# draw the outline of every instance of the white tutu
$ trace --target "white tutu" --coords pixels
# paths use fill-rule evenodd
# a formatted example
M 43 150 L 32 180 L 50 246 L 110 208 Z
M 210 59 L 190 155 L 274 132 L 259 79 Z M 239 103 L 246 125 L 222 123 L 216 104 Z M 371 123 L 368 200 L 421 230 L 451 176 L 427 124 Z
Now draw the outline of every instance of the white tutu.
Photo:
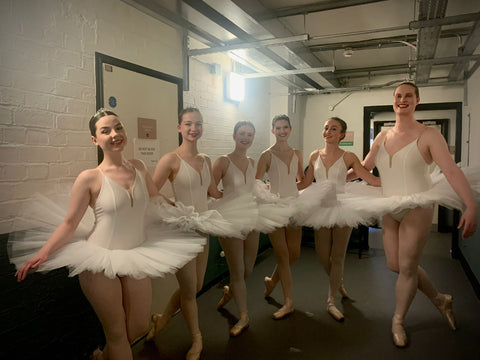
M 217 200 L 211 199 L 208 204 L 209 210 L 198 213 L 193 206 L 186 206 L 180 202 L 175 202 L 174 206 L 169 204 L 161 197 L 157 197 L 152 201 L 147 213 L 149 217 L 150 221 L 157 221 L 166 223 L 176 228 L 187 231 L 197 231 L 215 236 L 226 237 L 245 238 L 246 234 L 254 229 L 257 219 L 256 203 L 251 195 L 247 193 L 243 193 L 234 196 L 222 198 Z
M 296 209 L 296 204 L 297 198 L 293 197 L 281 198 L 276 194 L 271 193 L 267 185 L 260 180 L 256 180 L 254 187 L 254 194 L 258 209 L 258 217 L 256 226 L 256 230 L 260 232 L 267 233 L 273 232 L 275 229 L 287 226 L 290 222 L 290 220 Z
M 453 189 L 443 174 L 438 171 L 431 173 L 432 181 L 432 187 L 424 192 L 401 196 L 383 196 L 381 187 L 374 187 L 362 182 L 355 182 L 347 183 L 345 187 L 345 193 L 336 194 L 334 190 L 335 185 L 327 181 L 319 184 L 314 183 L 300 194 L 299 200 L 304 204 L 304 208 L 297 211 L 294 216 L 294 222 L 300 225 L 309 226 L 316 228 L 322 227 L 345 226 L 355 227 L 361 224 L 370 225 L 383 215 L 391 213 L 397 213 L 403 210 L 419 207 L 428 207 L 438 204 L 449 208 L 463 211 L 465 207 L 463 202 Z M 479 168 L 462 169 L 473 190 L 475 197 L 479 200 L 480 174 Z
M 39 266 L 38 271 L 43 272 L 66 266 L 70 269 L 70 276 L 74 276 L 84 271 L 104 272 L 106 277 L 113 278 L 117 276 L 130 276 L 135 278 L 154 277 L 161 277 L 168 273 L 174 273 L 203 250 L 206 239 L 202 236 L 194 232 L 180 231 L 165 224 L 146 221 L 146 240 L 139 246 L 129 249 L 108 249 L 86 241 L 94 225 L 94 218 L 92 209 L 88 208 L 86 213 L 70 241 L 49 256 L 48 260 Z M 36 194 L 25 211 L 20 223 L 22 228 L 28 226 L 27 230 L 16 231 L 12 233 L 9 239 L 9 244 L 11 251 L 10 260 L 18 267 L 31 257 L 42 247 L 54 231 L 64 219 L 68 205 L 68 196 L 57 196 L 55 202 L 41 194 Z
M 258 218 L 258 211 L 255 200 L 251 193 L 241 191 L 240 193 L 233 193 L 218 199 L 212 199 L 209 203 L 209 209 L 216 210 L 227 220 L 233 225 L 233 229 L 236 229 L 236 232 L 240 232 L 241 236 L 230 236 L 228 237 L 244 238 L 247 234 L 255 229 Z

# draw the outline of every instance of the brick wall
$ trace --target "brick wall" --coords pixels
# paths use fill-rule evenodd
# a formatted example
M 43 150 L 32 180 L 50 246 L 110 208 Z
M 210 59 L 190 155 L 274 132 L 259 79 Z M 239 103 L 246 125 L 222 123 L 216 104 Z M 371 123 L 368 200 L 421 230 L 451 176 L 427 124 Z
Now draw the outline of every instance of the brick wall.
M 35 192 L 56 192 L 65 183 L 71 183 L 82 170 L 96 166 L 97 153 L 90 140 L 87 123 L 95 108 L 94 53 L 96 51 L 182 78 L 181 46 L 183 41 L 180 32 L 138 11 L 119 0 L 2 0 L 0 4 L 0 204 L 0 234 L 12 231 L 14 221 L 24 202 Z M 269 80 L 248 81 L 249 94 L 241 105 L 223 102 L 223 77 L 211 73 L 208 64 L 191 59 L 190 91 L 184 93 L 184 105 L 200 107 L 205 119 L 205 134 L 200 143 L 201 151 L 212 155 L 212 159 L 231 150 L 233 145 L 231 136 L 234 123 L 239 120 L 250 120 L 257 125 L 257 138 L 250 155 L 257 159 L 262 150 L 269 145 L 268 137 L 269 109 Z M 219 54 L 223 72 L 230 71 L 230 60 Z

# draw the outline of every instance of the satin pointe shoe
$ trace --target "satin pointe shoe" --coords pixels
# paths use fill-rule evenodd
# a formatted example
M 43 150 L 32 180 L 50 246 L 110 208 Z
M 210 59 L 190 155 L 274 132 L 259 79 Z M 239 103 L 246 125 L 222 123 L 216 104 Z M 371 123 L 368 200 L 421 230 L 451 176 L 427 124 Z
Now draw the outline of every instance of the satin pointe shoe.
M 335 320 L 339 322 L 343 322 L 344 320 L 344 316 L 342 312 L 337 308 L 333 302 L 327 302 L 327 311 Z
M 231 337 L 235 337 L 239 335 L 245 330 L 249 327 L 249 320 L 248 318 L 246 319 L 240 319 L 230 330 L 230 335 Z
M 192 346 L 189 351 L 188 351 L 186 356 L 186 360 L 196 360 L 200 359 L 201 353 L 203 349 L 202 335 L 199 333 L 192 336 L 192 340 L 193 340 Z
M 275 287 L 275 286 L 273 283 L 271 278 L 267 276 L 264 279 L 265 286 L 264 297 L 266 298 L 270 296 L 273 291 Z
M 230 290 L 229 286 L 224 286 L 223 289 L 223 293 L 222 297 L 218 303 L 217 305 L 217 309 L 220 309 L 224 307 L 232 298 L 232 294 Z
M 90 358 L 93 360 L 102 360 L 104 359 L 103 355 L 103 351 L 98 348 L 96 349 L 95 349 Z
M 437 306 L 437 308 L 440 312 L 447 320 L 449 325 L 452 330 L 456 330 L 456 322 L 454 317 L 452 303 L 453 305 L 453 299 L 451 295 L 445 293 L 444 298 L 444 302 L 439 306 Z
M 282 307 L 272 315 L 273 319 L 278 320 L 282 319 L 286 317 L 294 312 L 294 309 L 293 305 L 288 306 L 286 305 L 285 305 Z
M 158 332 L 163 329 L 168 322 L 169 321 L 165 321 L 164 315 L 160 314 L 153 314 L 151 317 L 151 326 L 149 331 L 146 336 L 145 341 L 152 341 Z
M 400 348 L 406 347 L 408 343 L 408 339 L 401 320 L 398 320 L 394 317 L 392 320 L 392 334 L 394 345 Z

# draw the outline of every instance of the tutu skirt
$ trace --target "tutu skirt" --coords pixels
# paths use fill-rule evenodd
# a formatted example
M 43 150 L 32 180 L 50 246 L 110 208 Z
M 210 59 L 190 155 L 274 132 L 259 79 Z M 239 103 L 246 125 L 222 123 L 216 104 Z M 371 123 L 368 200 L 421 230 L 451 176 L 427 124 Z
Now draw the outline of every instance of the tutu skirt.
M 299 225 L 308 226 L 315 228 L 339 226 L 355 227 L 359 225 L 369 225 L 375 222 L 384 215 L 397 213 L 403 210 L 419 207 L 430 207 L 437 204 L 462 211 L 466 208 L 463 202 L 453 189 L 443 174 L 437 170 L 431 174 L 432 186 L 428 191 L 406 195 L 383 196 L 381 187 L 374 187 L 362 182 L 351 182 L 346 184 L 344 193 L 337 194 L 335 190 L 335 184 L 327 181 L 313 184 L 301 193 L 298 200 L 299 205 L 293 217 L 294 222 Z M 470 185 L 477 200 L 480 200 L 480 168 L 464 168 L 463 171 Z
M 42 263 L 37 270 L 41 272 L 48 271 L 65 266 L 69 268 L 69 275 L 74 276 L 84 271 L 99 272 L 104 272 L 105 276 L 112 278 L 116 276 L 128 276 L 136 278 L 153 277 L 161 277 L 169 273 L 174 273 L 202 251 L 206 242 L 206 238 L 192 231 L 182 231 L 155 220 L 151 216 L 146 222 L 145 226 L 146 240 L 138 246 L 128 249 L 108 249 L 88 241 L 88 237 L 94 226 L 94 217 L 92 209 L 88 208 L 86 213 L 69 242 L 50 255 L 46 262 Z M 10 260 L 18 267 L 31 257 L 40 249 L 63 220 L 66 214 L 69 196 L 56 197 L 55 201 L 37 193 L 24 213 L 21 225 L 25 230 L 14 231 L 9 237 Z

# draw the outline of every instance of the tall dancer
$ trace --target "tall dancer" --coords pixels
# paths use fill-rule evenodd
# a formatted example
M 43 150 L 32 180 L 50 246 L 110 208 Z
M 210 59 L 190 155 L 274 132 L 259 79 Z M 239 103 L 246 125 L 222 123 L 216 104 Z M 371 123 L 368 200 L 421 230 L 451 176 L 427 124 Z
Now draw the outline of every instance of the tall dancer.
M 228 237 L 218 237 L 223 250 L 224 250 L 230 273 L 230 286 L 224 286 L 223 295 L 216 308 L 223 308 L 229 300 L 233 297 L 237 305 L 240 316 L 239 320 L 230 330 L 230 336 L 236 336 L 249 326 L 249 319 L 247 305 L 247 290 L 245 280 L 252 272 L 258 251 L 259 237 L 259 231 L 252 231 L 243 239 Z M 255 135 L 255 126 L 249 121 L 240 121 L 234 126 L 233 138 L 235 142 L 235 148 L 232 153 L 222 156 L 216 160 L 213 166 L 213 176 L 217 185 L 222 181 L 224 197 L 233 196 L 242 192 L 253 192 L 255 184 L 255 173 L 254 160 L 247 156 L 247 150 L 252 145 Z
M 465 205 L 458 227 L 464 226 L 463 237 L 471 236 L 476 231 L 477 206 L 469 184 L 464 174 L 451 157 L 446 143 L 441 133 L 416 121 L 414 114 L 415 109 L 420 100 L 418 87 L 414 83 L 406 82 L 399 85 L 394 91 L 393 108 L 396 116 L 395 126 L 378 134 L 364 162 L 366 169 L 372 169 L 376 165 L 380 173 L 384 196 L 391 196 L 417 194 L 421 197 L 422 192 L 427 192 L 432 186 L 427 166 L 433 162 L 439 166 L 448 181 Z M 403 347 L 407 345 L 407 336 L 403 325 L 405 316 L 418 289 L 423 292 L 447 319 L 450 326 L 454 331 L 456 326 L 452 308 L 452 296 L 439 292 L 419 263 L 423 248 L 427 240 L 433 216 L 433 205 L 428 207 L 416 207 L 385 215 L 382 222 L 383 239 L 388 268 L 399 274 L 396 284 L 396 307 L 392 322 L 393 341 L 396 346 Z
M 207 200 L 209 195 L 216 198 L 223 196 L 216 187 L 211 174 L 211 162 L 208 156 L 198 152 L 197 143 L 203 132 L 203 117 L 197 108 L 185 108 L 179 115 L 177 129 L 182 137 L 182 144 L 174 151 L 166 154 L 159 161 L 156 167 L 153 179 L 158 189 L 161 189 L 168 179 L 172 184 L 176 201 L 180 201 L 185 205 L 192 205 L 198 213 L 208 210 Z M 153 314 L 152 319 L 153 325 L 146 339 L 151 340 L 170 320 L 173 315 L 181 308 L 192 336 L 192 346 L 187 354 L 187 360 L 199 359 L 203 347 L 202 338 L 199 326 L 196 293 L 202 289 L 208 258 L 208 234 L 205 248 L 195 259 L 191 261 L 175 274 L 180 287 L 171 297 L 163 314 Z
M 290 120 L 287 115 L 276 115 L 272 121 L 272 132 L 275 136 L 276 140 L 275 144 L 263 152 L 258 162 L 256 176 L 261 181 L 267 172 L 270 183 L 270 191 L 282 198 L 298 197 L 297 180 L 302 180 L 304 176 L 303 172 L 302 155 L 300 151 L 289 146 L 288 139 L 292 130 Z M 301 228 L 296 226 L 287 226 L 276 230 L 268 234 L 277 258 L 277 264 L 271 277 L 265 277 L 265 296 L 269 297 L 279 279 L 282 285 L 284 305 L 272 315 L 274 319 L 281 319 L 294 312 L 292 296 L 292 279 L 290 267 L 300 256 L 301 236 Z
M 330 182 L 334 185 L 331 191 L 338 193 L 344 193 L 348 168 L 353 168 L 358 175 L 373 185 L 380 186 L 380 180 L 365 169 L 361 164 L 355 153 L 343 151 L 339 146 L 339 142 L 346 136 L 347 124 L 343 120 L 337 117 L 332 117 L 326 121 L 322 134 L 325 144 L 324 148 L 311 152 L 308 169 L 304 179 L 299 185 L 300 190 L 312 184 L 314 178 L 317 184 L 324 182 Z M 335 304 L 335 295 L 339 292 L 344 297 L 349 297 L 343 285 L 343 279 L 344 261 L 348 243 L 352 229 L 349 225 L 335 225 L 341 224 L 346 214 L 336 219 L 332 219 L 323 215 L 328 209 L 324 207 L 318 207 L 314 212 L 315 220 L 311 219 L 315 232 L 315 247 L 319 259 L 329 277 L 329 290 L 327 302 L 327 311 L 336 321 L 344 321 L 344 316 Z M 332 226 L 327 222 L 334 222 Z M 345 211 L 349 211 L 348 207 Z
M 157 195 L 157 190 L 143 163 L 138 160 L 126 160 L 122 154 L 128 140 L 123 126 L 116 114 L 107 110 L 101 109 L 90 119 L 91 140 L 103 150 L 104 158 L 98 167 L 83 171 L 77 178 L 72 188 L 70 202 L 65 218 L 38 252 L 21 266 L 16 273 L 18 281 L 24 280 L 31 268 L 46 271 L 65 266 L 69 267 L 71 276 L 78 274 L 82 290 L 94 309 L 102 325 L 107 343 L 102 351 L 96 350 L 92 358 L 120 360 L 133 358 L 130 345 L 148 331 L 151 302 L 151 282 L 149 276 L 161 276 L 166 272 L 172 272 L 189 261 L 202 249 L 203 239 L 194 233 L 187 233 L 172 237 L 175 245 L 161 246 L 166 237 L 159 230 L 146 228 L 144 219 L 149 197 Z M 93 208 L 95 219 L 93 230 L 85 229 L 84 236 L 75 232 L 80 224 L 89 205 Z M 47 217 L 55 215 L 46 207 L 42 215 L 43 224 L 49 223 Z M 58 206 L 47 199 L 43 202 L 53 210 Z

